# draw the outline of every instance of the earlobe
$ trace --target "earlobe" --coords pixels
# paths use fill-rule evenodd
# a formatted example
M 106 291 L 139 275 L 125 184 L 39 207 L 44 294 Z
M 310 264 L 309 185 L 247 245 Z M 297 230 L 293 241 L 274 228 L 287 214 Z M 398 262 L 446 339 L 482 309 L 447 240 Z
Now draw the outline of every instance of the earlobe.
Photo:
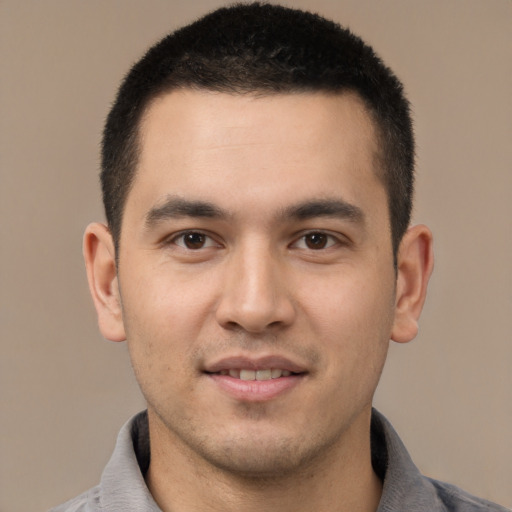
M 105 338 L 111 341 L 124 341 L 126 337 L 124 327 L 116 268 L 115 249 L 110 231 L 104 224 L 94 223 L 88 226 L 84 234 L 83 251 L 86 267 L 89 287 L 97 313 L 100 331 Z
M 391 336 L 392 340 L 401 343 L 409 342 L 418 334 L 418 320 L 422 310 L 426 295 L 428 282 L 433 268 L 433 244 L 432 233 L 425 225 L 417 225 L 408 229 L 401 242 L 397 259 L 397 277 L 395 311 L 394 323 Z

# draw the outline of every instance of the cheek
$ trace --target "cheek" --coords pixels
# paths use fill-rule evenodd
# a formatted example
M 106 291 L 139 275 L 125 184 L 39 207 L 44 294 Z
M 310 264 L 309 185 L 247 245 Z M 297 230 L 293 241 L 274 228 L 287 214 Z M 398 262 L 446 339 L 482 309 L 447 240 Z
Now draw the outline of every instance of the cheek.
M 304 305 L 307 314 L 318 328 L 328 329 L 334 333 L 345 333 L 345 335 L 357 335 L 357 333 L 385 330 L 391 332 L 394 304 L 394 282 L 392 278 L 380 279 L 377 272 L 360 273 L 361 277 L 355 270 L 348 269 L 331 275 L 315 282 L 315 286 L 302 287 L 299 302 Z
M 144 272 L 135 278 L 127 275 L 125 280 L 121 279 L 121 292 L 124 317 L 127 330 L 138 336 L 150 333 L 158 339 L 169 337 L 172 333 L 199 328 L 201 324 L 200 319 L 204 317 L 213 299 L 210 287 L 208 287 L 209 280 L 201 277 L 200 272 L 196 274 L 182 272 L 168 264 L 157 264 L 152 267 L 147 265 Z
M 138 380 L 143 388 L 145 381 L 158 385 L 169 379 L 177 381 L 180 374 L 191 359 L 209 314 L 211 301 L 201 284 L 191 280 L 184 281 L 178 277 L 170 278 L 165 271 L 148 273 L 139 279 L 121 278 L 121 291 L 123 318 L 131 360 Z
M 367 274 L 363 279 L 358 279 L 356 272 L 326 282 L 324 287 L 316 287 L 316 293 L 309 293 L 304 299 L 307 305 L 306 315 L 310 322 L 314 337 L 322 343 L 322 347 L 329 355 L 333 379 L 344 379 L 347 386 L 349 381 L 365 383 L 358 374 L 364 373 L 368 375 L 369 380 L 373 380 L 372 376 L 379 377 L 387 352 L 393 321 L 394 299 L 394 287 L 392 279 L 385 280 L 369 279 Z

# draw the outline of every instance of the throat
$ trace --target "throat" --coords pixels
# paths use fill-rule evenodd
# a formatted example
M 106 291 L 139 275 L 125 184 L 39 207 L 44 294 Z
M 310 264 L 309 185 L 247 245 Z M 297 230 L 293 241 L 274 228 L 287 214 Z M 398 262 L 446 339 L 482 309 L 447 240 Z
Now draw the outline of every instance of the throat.
M 212 465 L 198 464 L 191 458 L 178 451 L 172 450 L 166 457 L 162 452 L 152 455 L 151 461 L 146 477 L 146 483 L 154 499 L 163 512 L 173 512 L 177 510 L 195 510 L 207 512 L 261 512 L 261 510 L 276 510 L 287 512 L 376 512 L 382 493 L 382 482 L 372 469 L 369 453 L 367 459 L 368 463 L 364 464 L 359 461 L 356 468 L 350 464 L 330 465 L 323 468 L 319 464 L 314 464 L 303 470 L 279 478 L 275 476 L 237 473 L 220 469 Z

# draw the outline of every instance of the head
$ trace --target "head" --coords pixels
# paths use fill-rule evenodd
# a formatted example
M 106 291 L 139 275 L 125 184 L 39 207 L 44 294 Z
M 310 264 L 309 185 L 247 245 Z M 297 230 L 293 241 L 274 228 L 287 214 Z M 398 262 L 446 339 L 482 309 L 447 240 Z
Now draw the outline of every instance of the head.
M 314 92 L 334 93 L 353 92 L 361 98 L 374 124 L 378 146 L 376 171 L 387 192 L 393 250 L 395 257 L 401 239 L 410 221 L 413 189 L 414 155 L 414 141 L 409 107 L 400 82 L 368 45 L 348 30 L 315 14 L 274 5 L 255 3 L 222 8 L 171 34 L 152 47 L 141 60 L 134 65 L 122 84 L 105 126 L 102 148 L 102 191 L 108 224 L 117 249 L 120 243 L 124 206 L 137 171 L 140 149 L 139 128 L 145 113 L 153 100 L 173 90 L 188 89 L 222 92 L 238 95 L 266 95 Z
M 390 339 L 404 343 L 414 338 L 432 264 L 431 233 L 422 225 L 408 228 L 412 182 L 412 137 L 407 104 L 399 83 L 367 46 L 347 31 L 317 16 L 275 6 L 251 4 L 220 10 L 162 40 L 132 69 L 122 86 L 105 130 L 102 181 L 109 225 L 93 224 L 86 231 L 84 246 L 89 281 L 103 335 L 114 342 L 126 340 L 137 379 L 147 402 L 153 451 L 149 479 L 169 460 L 182 460 L 174 466 L 187 465 L 273 479 L 321 466 L 369 459 L 369 427 L 372 398 L 384 364 Z

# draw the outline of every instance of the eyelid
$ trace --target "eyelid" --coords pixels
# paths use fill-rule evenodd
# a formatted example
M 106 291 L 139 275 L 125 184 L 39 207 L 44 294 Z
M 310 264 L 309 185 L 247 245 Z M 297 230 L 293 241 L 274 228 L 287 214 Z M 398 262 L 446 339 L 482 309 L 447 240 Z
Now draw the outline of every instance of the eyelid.
M 324 250 L 330 249 L 331 247 L 338 246 L 345 246 L 350 243 L 349 239 L 345 236 L 339 233 L 334 233 L 330 231 L 322 229 L 310 229 L 310 230 L 299 232 L 295 237 L 290 247 L 305 250 L 318 252 Z M 305 246 L 305 238 L 309 235 L 313 235 L 318 234 L 326 236 L 330 240 L 325 247 L 317 249 L 313 249 L 309 247 Z M 299 247 L 299 244 L 303 241 L 304 247 Z
M 184 250 L 194 252 L 206 249 L 213 247 L 220 247 L 223 245 L 217 241 L 216 237 L 204 230 L 198 229 L 186 229 L 175 233 L 166 237 L 162 241 L 162 245 L 174 245 Z M 191 249 L 186 246 L 183 240 L 184 237 L 190 234 L 198 234 L 204 236 L 206 240 L 205 245 L 198 249 Z M 180 239 L 183 243 L 177 243 Z
M 289 247 L 303 250 L 314 251 L 320 251 L 328 249 L 335 246 L 345 246 L 350 244 L 350 240 L 344 235 L 340 233 L 334 233 L 331 231 L 323 229 L 308 229 L 295 234 L 292 242 Z M 222 247 L 223 243 L 219 241 L 218 237 L 206 230 L 200 229 L 184 229 L 167 236 L 160 241 L 162 246 L 174 245 L 184 250 L 195 252 L 213 247 Z M 308 248 L 305 244 L 305 237 L 314 234 L 325 235 L 329 240 L 325 248 L 314 249 Z M 206 242 L 204 246 L 198 249 L 191 249 L 186 246 L 182 238 L 189 234 L 198 234 L 202 235 L 206 238 Z M 298 247 L 301 243 L 305 245 L 302 247 Z M 182 243 L 178 243 L 181 239 Z

